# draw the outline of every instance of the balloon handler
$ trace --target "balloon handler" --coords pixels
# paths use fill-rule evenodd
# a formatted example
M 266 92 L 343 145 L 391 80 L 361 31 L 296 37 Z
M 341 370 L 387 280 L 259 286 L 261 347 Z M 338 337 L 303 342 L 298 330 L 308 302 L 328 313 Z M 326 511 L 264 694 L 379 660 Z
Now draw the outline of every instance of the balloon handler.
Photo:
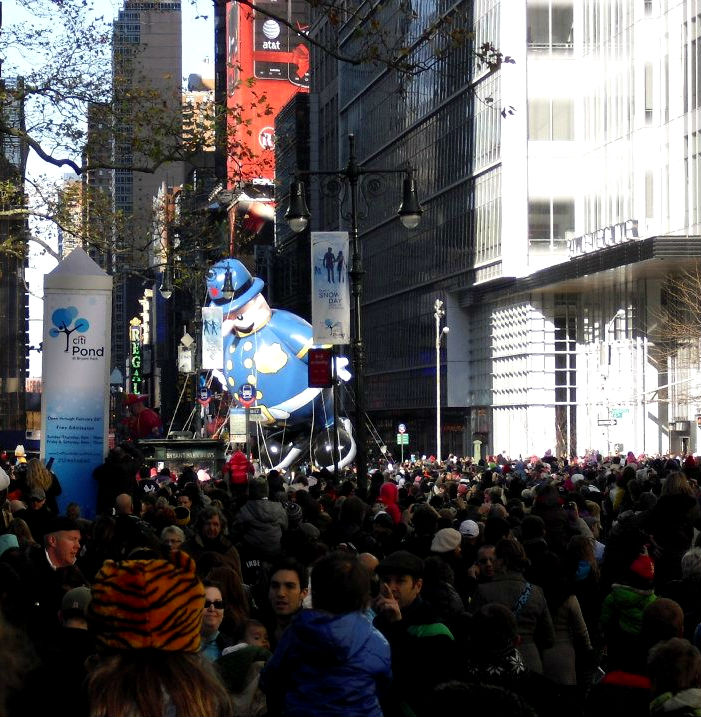
M 254 278 L 239 260 L 228 258 L 210 268 L 207 277 L 208 304 L 222 307 L 223 313 L 224 385 L 238 402 L 241 385 L 252 384 L 255 392 L 255 405 L 261 409 L 265 420 L 261 425 L 263 429 L 263 443 L 259 450 L 261 460 L 272 468 L 283 469 L 294 464 L 305 451 L 311 451 L 315 463 L 321 467 L 333 467 L 333 451 L 327 448 L 332 443 L 333 409 L 333 389 L 309 388 L 308 383 L 308 351 L 313 345 L 311 325 L 300 317 L 285 310 L 271 309 L 261 293 L 265 283 L 259 278 Z M 339 468 L 348 465 L 355 458 L 356 447 L 348 419 L 344 418 L 338 427 L 339 445 Z M 347 357 L 335 358 L 337 376 L 344 381 L 350 380 Z M 224 298 L 224 285 L 228 268 L 234 295 L 231 299 Z

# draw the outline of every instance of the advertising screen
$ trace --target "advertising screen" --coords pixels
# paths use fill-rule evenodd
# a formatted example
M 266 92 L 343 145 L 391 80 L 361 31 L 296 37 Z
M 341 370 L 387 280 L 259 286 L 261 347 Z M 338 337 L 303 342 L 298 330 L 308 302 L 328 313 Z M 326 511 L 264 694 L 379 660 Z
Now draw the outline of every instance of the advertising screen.
M 229 110 L 227 160 L 230 185 L 256 178 L 274 179 L 274 119 L 279 110 L 298 92 L 308 91 L 310 82 L 309 67 L 309 46 L 306 36 L 309 27 L 310 5 L 304 0 L 256 0 L 254 10 L 231 0 L 227 4 L 227 89 Z
M 254 74 L 256 78 L 263 79 L 286 80 L 299 87 L 309 87 L 309 47 L 305 36 L 309 26 L 306 19 L 309 9 L 308 4 L 302 0 L 257 0 L 256 7 L 261 9 L 256 11 L 254 21 Z M 295 31 L 275 18 L 285 18 Z M 269 11 L 274 17 L 269 16 L 265 11 Z

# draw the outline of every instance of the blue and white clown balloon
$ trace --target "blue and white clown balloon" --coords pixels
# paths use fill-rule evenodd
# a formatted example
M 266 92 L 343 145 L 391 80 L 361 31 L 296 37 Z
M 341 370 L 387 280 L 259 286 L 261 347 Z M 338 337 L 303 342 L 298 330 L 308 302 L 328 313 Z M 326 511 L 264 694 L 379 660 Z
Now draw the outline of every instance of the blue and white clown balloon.
M 333 463 L 332 454 L 327 448 L 329 429 L 333 424 L 333 398 L 331 389 L 309 388 L 308 383 L 308 351 L 313 345 L 311 325 L 300 317 L 285 310 L 271 309 L 261 293 L 265 282 L 253 276 L 239 260 L 228 258 L 210 268 L 207 277 L 208 304 L 220 306 L 223 311 L 224 382 L 227 389 L 238 402 L 243 384 L 255 386 L 255 406 L 260 408 L 264 417 L 265 444 L 260 447 L 260 457 L 273 467 L 287 468 L 300 458 L 312 438 L 312 452 L 318 465 L 330 467 Z M 346 420 L 347 429 L 339 425 L 340 467 L 349 464 L 355 456 L 355 445 Z M 337 365 L 337 374 L 341 380 L 348 381 L 347 359 L 340 358 Z M 225 299 L 224 293 L 227 269 L 230 273 L 233 298 Z M 277 440 L 284 431 L 287 442 L 284 446 Z

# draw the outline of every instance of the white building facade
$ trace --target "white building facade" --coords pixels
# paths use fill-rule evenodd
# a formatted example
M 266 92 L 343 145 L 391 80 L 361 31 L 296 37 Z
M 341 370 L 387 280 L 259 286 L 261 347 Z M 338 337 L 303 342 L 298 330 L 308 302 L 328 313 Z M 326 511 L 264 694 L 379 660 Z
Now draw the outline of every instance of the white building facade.
M 475 75 L 474 90 L 479 99 L 483 83 L 499 84 L 494 110 L 501 110 L 499 155 L 488 171 L 499 173 L 499 183 L 490 185 L 500 196 L 499 236 L 491 252 L 477 250 L 473 284 L 457 291 L 457 311 L 466 312 L 470 325 L 462 349 L 469 353 L 470 377 L 464 390 L 448 390 L 448 397 L 470 409 L 465 438 L 482 440 L 482 453 L 539 454 L 550 448 L 562 455 L 582 455 L 587 452 L 679 453 L 700 451 L 701 381 L 698 350 L 699 327 L 689 326 L 688 345 L 670 350 L 665 332 L 666 286 L 701 263 L 701 3 L 696 0 L 529 0 L 525 2 L 482 0 L 474 4 L 477 37 L 496 27 L 493 43 L 517 61 L 492 74 Z

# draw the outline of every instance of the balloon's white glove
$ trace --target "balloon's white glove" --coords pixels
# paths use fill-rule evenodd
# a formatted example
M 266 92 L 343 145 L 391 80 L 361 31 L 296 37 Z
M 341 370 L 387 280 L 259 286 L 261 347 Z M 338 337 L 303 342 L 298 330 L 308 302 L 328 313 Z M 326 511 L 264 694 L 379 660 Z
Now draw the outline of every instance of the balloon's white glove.
M 351 377 L 351 373 L 347 369 L 349 362 L 348 357 L 338 357 L 334 359 L 335 361 L 335 368 L 337 377 L 342 381 L 346 382 L 350 381 Z

